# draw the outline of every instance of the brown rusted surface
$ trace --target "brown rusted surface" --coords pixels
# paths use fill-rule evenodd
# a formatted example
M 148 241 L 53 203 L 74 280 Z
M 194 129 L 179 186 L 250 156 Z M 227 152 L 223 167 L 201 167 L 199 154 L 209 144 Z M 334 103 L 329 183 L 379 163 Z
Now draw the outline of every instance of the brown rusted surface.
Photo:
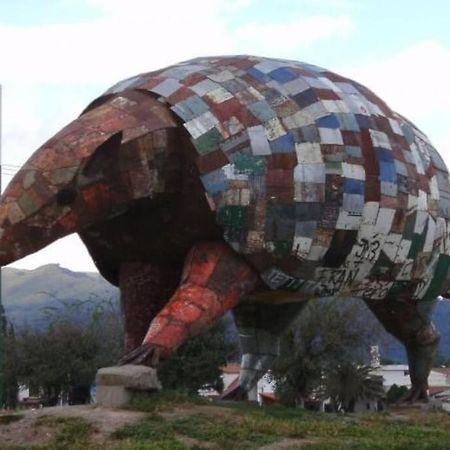
M 130 262 L 121 264 L 120 270 L 119 281 L 124 319 L 125 347 L 126 351 L 130 351 L 137 347 L 141 344 L 148 329 L 149 323 L 153 320 L 168 301 L 177 288 L 180 281 L 181 270 L 163 266 L 139 262 Z

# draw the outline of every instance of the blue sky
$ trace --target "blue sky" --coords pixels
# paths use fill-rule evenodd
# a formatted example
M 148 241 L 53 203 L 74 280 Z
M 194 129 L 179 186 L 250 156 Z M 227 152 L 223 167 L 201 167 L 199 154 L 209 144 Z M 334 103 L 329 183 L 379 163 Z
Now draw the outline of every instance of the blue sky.
M 3 164 L 21 165 L 37 147 L 78 114 L 87 103 L 119 79 L 200 55 L 244 53 L 287 58 L 314 63 L 355 79 L 371 88 L 393 108 L 412 120 L 427 134 L 446 160 L 450 164 L 450 95 L 445 88 L 450 78 L 450 2 L 439 0 L 425 2 L 398 0 L 280 0 L 276 1 L 262 0 L 167 0 L 160 2 L 137 0 L 0 0 L 0 82 L 3 87 Z M 77 270 L 95 270 L 77 238 L 66 238 L 46 249 L 13 265 L 28 268 L 52 262 Z M 4 174 L 4 184 L 11 178 Z

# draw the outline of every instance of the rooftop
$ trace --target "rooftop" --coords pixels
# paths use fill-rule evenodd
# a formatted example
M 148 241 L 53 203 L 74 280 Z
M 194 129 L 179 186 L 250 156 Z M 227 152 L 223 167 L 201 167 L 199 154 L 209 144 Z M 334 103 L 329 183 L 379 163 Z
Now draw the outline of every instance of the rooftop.
M 225 374 L 239 374 L 240 370 L 240 364 L 234 363 L 230 363 L 232 364 L 228 364 L 225 366 L 221 367 L 222 372 Z

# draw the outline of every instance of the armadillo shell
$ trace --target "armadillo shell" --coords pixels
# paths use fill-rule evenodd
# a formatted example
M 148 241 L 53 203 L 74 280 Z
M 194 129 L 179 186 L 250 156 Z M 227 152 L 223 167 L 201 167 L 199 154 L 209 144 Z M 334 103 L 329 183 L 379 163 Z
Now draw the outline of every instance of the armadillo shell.
M 299 62 L 246 56 L 194 59 L 157 71 L 136 76 L 116 84 L 106 94 L 135 89 L 151 92 L 167 103 L 186 128 L 198 155 L 197 164 L 209 203 L 223 229 L 225 241 L 254 264 L 269 287 L 308 296 L 356 296 L 374 299 L 393 298 L 433 299 L 440 292 L 449 267 L 448 219 L 450 214 L 450 185 L 446 166 L 425 135 L 409 122 L 394 112 L 366 87 L 322 68 Z

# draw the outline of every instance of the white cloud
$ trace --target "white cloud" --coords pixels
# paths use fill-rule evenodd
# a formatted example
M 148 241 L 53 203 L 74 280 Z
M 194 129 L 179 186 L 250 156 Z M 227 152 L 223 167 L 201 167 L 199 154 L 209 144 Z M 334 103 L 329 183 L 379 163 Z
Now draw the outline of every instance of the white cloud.
M 62 88 L 58 86 L 47 88 L 41 83 L 6 83 L 3 87 L 3 116 L 2 120 L 3 132 L 3 162 L 7 164 L 22 165 L 29 155 L 66 124 L 75 118 L 85 107 L 88 99 L 79 96 L 77 92 L 73 92 L 66 85 Z M 54 90 L 57 95 L 48 95 Z M 101 92 L 100 87 L 93 91 Z
M 438 133 L 435 135 L 429 135 L 435 146 L 443 158 L 449 168 L 450 166 L 450 132 L 446 132 Z M 447 121 L 450 117 L 450 114 L 447 114 Z
M 292 20 L 288 22 L 278 23 L 258 23 L 254 22 L 246 24 L 236 31 L 236 36 L 242 48 L 252 51 L 257 54 L 276 56 L 292 54 L 296 50 L 310 45 L 321 40 L 334 37 L 347 37 L 354 29 L 354 25 L 350 17 L 344 15 L 334 16 L 317 15 L 305 18 L 301 17 Z
M 193 30 L 174 28 L 158 21 L 156 26 L 149 21 L 144 20 L 124 22 L 113 19 L 109 20 L 75 25 L 35 27 L 24 30 L 12 27 L 0 27 L 0 42 L 14 42 L 13 46 L 2 47 L 2 81 L 62 83 L 102 82 L 108 85 L 120 78 L 178 61 L 194 55 L 200 50 L 201 53 L 210 53 L 213 48 L 225 51 L 223 39 L 218 31 L 213 29 L 206 30 L 199 24 L 194 24 Z M 179 45 L 180 39 L 184 45 Z M 208 39 L 202 37 L 203 33 Z
M 366 85 L 382 98 L 386 100 L 393 109 L 418 117 L 426 116 L 430 111 L 446 113 L 450 112 L 450 92 L 446 87 L 450 78 L 450 50 L 438 43 L 430 40 L 418 43 L 397 53 L 385 59 L 377 60 L 367 65 L 343 68 L 341 72 L 345 75 L 355 79 Z
M 74 271 L 87 271 L 96 272 L 97 269 L 78 235 L 74 234 L 54 242 L 39 252 L 32 254 L 10 265 L 13 267 L 27 269 L 33 269 L 46 264 L 53 263 L 57 263 L 64 267 L 69 268 Z
M 450 134 L 448 130 L 448 122 L 450 118 L 450 92 L 446 87 L 450 78 L 450 49 L 437 42 L 430 40 L 426 40 L 415 44 L 383 59 L 378 59 L 371 63 L 341 68 L 340 73 L 358 81 L 370 88 L 393 109 L 411 120 L 426 133 L 448 164 L 450 163 Z
M 225 26 L 220 7 L 224 2 L 216 0 L 204 3 L 199 0 L 189 2 L 167 1 L 158 5 L 156 16 L 153 2 L 130 0 L 126 2 L 114 1 L 88 0 L 102 9 L 103 15 L 89 22 L 60 25 L 17 27 L 0 25 L 0 42 L 9 44 L 2 45 L 0 81 L 3 87 L 3 162 L 9 164 L 22 164 L 33 151 L 65 124 L 78 115 L 84 106 L 112 84 L 123 78 L 202 54 L 226 52 L 229 44 L 225 35 Z M 204 14 L 193 14 L 201 10 Z
M 232 19 L 236 5 L 245 0 L 236 0 L 229 4 L 221 0 L 178 2 L 168 1 L 159 3 L 157 11 L 152 3 L 135 0 L 128 1 L 126 9 L 120 1 L 89 0 L 91 3 L 102 8 L 104 16 L 96 21 L 64 25 L 52 25 L 29 27 L 0 26 L 0 42 L 12 43 L 2 47 L 2 81 L 61 83 L 101 82 L 107 85 L 121 78 L 160 67 L 199 55 L 240 53 L 271 54 L 278 51 L 283 54 L 326 38 L 349 35 L 353 28 L 353 23 L 348 16 L 329 16 L 325 15 L 295 18 L 288 22 L 246 23 L 235 28 Z
M 60 25 L 52 25 L 25 27 L 0 26 L 0 42 L 6 42 L 11 44 L 2 47 L 2 81 L 9 80 L 37 81 L 64 83 L 92 82 L 96 81 L 109 84 L 132 74 L 160 67 L 192 56 L 226 51 L 229 47 L 229 42 L 225 36 L 225 22 L 221 14 L 223 2 L 216 0 L 205 2 L 199 0 L 159 2 L 156 9 L 153 2 L 134 0 L 125 2 L 113 1 L 89 0 L 94 5 L 100 8 L 104 14 L 89 22 Z
M 268 54 L 290 57 L 293 50 L 333 36 L 345 35 L 352 31 L 352 21 L 346 16 L 316 16 L 293 19 L 285 23 L 246 23 L 234 28 L 233 21 L 237 8 L 251 5 L 254 0 L 193 0 L 189 2 L 174 0 L 159 3 L 156 10 L 153 2 L 141 0 L 128 0 L 125 7 L 122 0 L 86 0 L 89 4 L 99 9 L 101 13 L 94 21 L 64 25 L 53 25 L 26 27 L 0 26 L 0 42 L 11 43 L 2 47 L 0 81 L 4 86 L 4 162 L 21 165 L 30 153 L 72 118 L 97 94 L 119 80 L 126 77 L 200 55 L 241 53 Z M 58 92 L 58 96 L 49 99 L 43 94 L 45 85 L 48 91 Z

